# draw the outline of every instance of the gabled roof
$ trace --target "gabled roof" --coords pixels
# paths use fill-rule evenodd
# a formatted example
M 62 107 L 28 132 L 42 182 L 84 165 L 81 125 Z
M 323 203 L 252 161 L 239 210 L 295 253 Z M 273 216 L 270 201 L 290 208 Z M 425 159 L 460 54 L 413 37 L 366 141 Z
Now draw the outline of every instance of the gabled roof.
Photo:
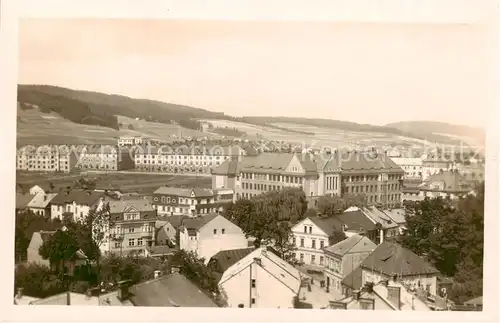
M 200 229 L 220 215 L 213 213 L 195 218 L 187 218 L 182 221 L 182 226 L 189 230 L 199 231 Z
M 29 203 L 34 197 L 33 195 L 27 194 L 23 194 L 17 193 L 16 196 L 16 209 L 25 209 Z
M 359 265 L 357 268 L 352 271 L 342 280 L 342 284 L 354 290 L 360 290 L 362 286 L 362 269 Z
M 342 257 L 348 253 L 371 252 L 377 247 L 375 243 L 371 241 L 367 236 L 354 235 L 334 245 L 328 247 L 324 249 L 325 253 L 330 253 Z
M 362 212 L 358 209 L 359 210 L 347 211 L 337 215 L 336 216 L 341 222 L 347 226 L 347 230 L 352 231 L 365 231 L 363 232 L 371 231 L 376 229 L 375 223 L 371 220 Z
M 45 194 L 40 192 L 34 196 L 28 204 L 27 207 L 30 208 L 34 208 L 45 209 L 58 194 L 56 193 L 51 193 Z
M 318 169 L 326 172 L 345 171 L 343 172 L 360 171 L 379 171 L 383 170 L 393 172 L 404 173 L 403 169 L 399 166 L 389 157 L 384 154 L 350 152 L 346 153 L 336 152 L 336 151 L 327 158 L 319 158 L 317 161 Z
M 110 200 L 109 205 L 110 213 L 114 214 L 115 213 L 123 213 L 128 211 L 135 210 L 138 212 L 142 212 L 155 211 L 151 203 L 148 199 L 140 198 L 135 199 L 117 200 Z
M 184 276 L 178 273 L 173 273 L 159 278 L 141 283 L 130 287 L 131 296 L 130 301 L 136 306 L 149 306 L 172 307 L 218 307 L 217 304 L 204 293 L 195 285 Z
M 369 270 L 373 269 L 375 271 L 388 275 L 399 275 L 403 276 L 431 274 L 437 274 L 440 272 L 436 269 L 425 260 L 414 253 L 398 244 L 392 242 L 384 241 L 361 263 L 361 267 Z
M 398 227 L 398 224 L 391 218 L 383 212 L 378 209 L 374 206 L 368 206 L 370 207 L 365 207 L 361 209 L 362 212 L 371 219 L 377 223 L 379 223 L 383 229 L 388 229 Z
M 396 208 L 398 209 L 383 210 L 383 212 L 395 222 L 399 224 L 403 224 L 406 223 L 405 214 L 405 213 L 404 209 Z
M 337 231 L 342 231 L 342 225 L 343 223 L 337 218 L 333 216 L 329 217 L 327 217 L 309 216 L 311 217 L 307 217 L 324 232 L 330 237 L 331 236 Z
M 63 205 L 69 203 L 75 202 L 79 205 L 86 205 L 91 206 L 98 202 L 100 199 L 105 197 L 105 194 L 102 192 L 89 191 L 81 190 L 72 190 L 67 194 L 64 192 L 59 193 L 56 197 L 52 199 L 51 203 L 54 204 Z
M 433 190 L 432 183 L 439 182 L 444 184 L 444 190 L 439 189 L 438 191 L 443 192 L 468 192 L 472 190 L 472 188 L 468 180 L 457 171 L 443 171 L 443 172 L 429 176 L 419 187 L 420 190 Z
M 255 259 L 260 259 L 260 266 L 278 281 L 296 294 L 299 292 L 301 283 L 300 272 L 294 267 L 270 251 L 267 251 L 265 247 L 256 249 L 231 266 L 224 272 L 219 282 L 219 286 L 223 284 L 230 279 L 248 267 L 255 262 Z
M 218 268 L 221 272 L 224 272 L 230 267 L 237 262 L 242 259 L 250 253 L 256 249 L 254 248 L 244 248 L 240 249 L 223 250 L 218 252 L 218 253 L 211 257 L 210 261 L 217 262 Z

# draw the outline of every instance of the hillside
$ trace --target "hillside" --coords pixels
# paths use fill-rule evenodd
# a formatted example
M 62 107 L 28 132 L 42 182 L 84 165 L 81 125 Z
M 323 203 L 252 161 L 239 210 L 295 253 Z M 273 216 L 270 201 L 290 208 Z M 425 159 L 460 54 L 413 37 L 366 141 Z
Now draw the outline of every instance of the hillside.
M 429 132 L 418 131 L 415 129 L 412 131 L 399 129 L 394 127 L 386 126 L 380 126 L 365 124 L 360 124 L 352 122 L 327 119 L 313 118 L 273 117 L 243 117 L 243 119 L 249 122 L 265 122 L 275 124 L 280 124 L 281 128 L 285 123 L 292 124 L 305 125 L 323 128 L 332 128 L 345 131 L 356 132 L 377 133 L 392 134 L 390 135 L 400 136 L 435 142 L 450 144 L 459 144 L 459 140 L 442 135 Z
M 443 135 L 449 135 L 459 137 L 467 137 L 474 138 L 479 140 L 484 141 L 485 136 L 485 132 L 482 128 L 473 127 L 462 125 L 458 125 L 440 122 L 430 121 L 407 121 L 401 122 L 387 124 L 386 127 L 396 128 L 402 131 L 413 132 L 420 132 L 436 134 Z
M 44 106 L 46 101 L 54 97 L 59 98 L 65 98 L 67 101 L 66 109 L 73 109 L 71 100 L 87 105 L 92 114 L 120 115 L 132 118 L 137 118 L 164 123 L 170 123 L 174 121 L 178 123 L 185 123 L 187 127 L 196 127 L 196 125 L 189 124 L 189 120 L 195 118 L 222 118 L 224 114 L 186 106 L 145 99 L 135 99 L 125 96 L 70 89 L 55 86 L 43 85 L 18 85 L 18 101 L 30 103 Z

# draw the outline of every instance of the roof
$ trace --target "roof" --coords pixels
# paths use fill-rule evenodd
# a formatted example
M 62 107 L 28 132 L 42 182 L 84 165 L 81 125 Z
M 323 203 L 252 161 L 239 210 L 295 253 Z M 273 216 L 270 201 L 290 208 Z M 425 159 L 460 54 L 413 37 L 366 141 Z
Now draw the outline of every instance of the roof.
M 470 184 L 466 178 L 457 171 L 443 171 L 443 172 L 429 176 L 419 187 L 420 190 L 434 190 L 432 184 L 438 182 L 443 184 L 443 189 L 440 188 L 436 191 L 445 192 L 468 192 L 472 190 Z
M 324 249 L 325 252 L 334 254 L 342 257 L 348 253 L 352 253 L 371 252 L 377 247 L 375 243 L 371 241 L 368 237 L 364 236 L 356 235 L 351 236 L 346 239 Z
M 262 247 L 254 250 L 243 258 L 228 268 L 223 274 L 219 282 L 219 286 L 223 284 L 230 279 L 249 266 L 254 263 L 256 258 L 260 259 L 261 267 L 269 273 L 271 277 L 273 277 L 288 288 L 294 293 L 298 294 L 300 289 L 301 282 L 300 273 L 296 268 L 276 255 L 272 251 L 267 251 L 265 247 Z
M 360 290 L 362 286 L 362 269 L 359 265 L 357 268 L 352 271 L 342 280 L 342 284 L 354 290 Z
M 396 274 L 404 276 L 431 274 L 437 274 L 440 272 L 422 258 L 418 256 L 410 250 L 392 242 L 384 241 L 382 244 L 378 245 L 376 249 L 361 263 L 361 267 L 368 269 L 372 269 L 378 272 L 389 275 L 394 275 Z
M 183 215 L 173 215 L 169 216 L 159 217 L 160 222 L 168 222 L 176 229 L 178 229 L 182 224 L 184 220 L 190 218 L 189 216 Z
M 72 203 L 73 201 L 80 205 L 86 205 L 90 206 L 93 205 L 101 199 L 105 197 L 105 194 L 102 192 L 89 191 L 81 190 L 71 190 L 68 194 L 64 193 L 59 193 L 56 197 L 52 199 L 51 203 L 61 205 L 68 203 Z
M 331 172 L 340 170 L 345 172 L 358 171 L 378 171 L 383 170 L 393 172 L 404 173 L 403 169 L 399 166 L 389 157 L 384 154 L 351 152 L 343 154 L 341 153 L 335 152 L 325 161 L 318 161 L 318 169 Z
M 207 215 L 206 215 L 195 218 L 187 218 L 183 220 L 182 224 L 186 229 L 190 230 L 198 230 L 200 229 L 208 223 L 215 219 L 215 218 L 219 216 L 218 214 L 212 213 Z
M 172 187 L 164 186 L 159 188 L 153 193 L 155 194 L 159 194 L 172 195 L 186 197 L 191 197 L 191 195 L 194 191 L 195 197 L 211 197 L 215 194 L 214 193 L 213 191 L 209 189 L 195 188 L 191 189 L 190 188 L 186 188 Z
M 466 305 L 483 305 L 483 296 L 480 296 L 469 300 L 463 303 Z
M 341 221 L 341 222 L 347 226 L 346 230 L 353 231 L 371 231 L 376 229 L 375 223 L 371 220 L 364 214 L 359 209 L 351 211 L 345 211 L 335 216 Z
M 118 298 L 118 291 L 114 291 L 107 293 L 108 294 L 99 295 L 99 306 L 135 306 L 128 300 L 123 300 L 123 301 Z
M 226 159 L 223 163 L 214 169 L 212 170 L 212 174 L 217 175 L 230 175 L 235 176 L 238 172 L 238 163 L 239 163 L 237 158 L 229 158 L 231 159 Z
M 33 195 L 27 194 L 23 194 L 17 193 L 16 196 L 16 209 L 22 209 L 26 208 L 28 204 L 34 197 Z
M 30 208 L 36 208 L 45 209 L 58 194 L 56 193 L 51 193 L 45 194 L 40 192 L 36 194 L 28 204 L 27 207 Z
M 173 273 L 159 278 L 141 283 L 130 287 L 131 296 L 130 301 L 136 306 L 150 306 L 173 307 L 217 307 L 216 303 L 204 293 L 194 284 L 181 274 L 177 273 Z
M 407 223 L 406 222 L 405 213 L 404 209 L 396 208 L 398 209 L 383 210 L 383 212 L 395 222 L 399 224 Z
M 413 157 L 415 158 L 396 157 L 391 157 L 392 161 L 398 165 L 403 166 L 422 166 L 423 163 L 421 158 Z
M 175 248 L 171 248 L 166 245 L 155 245 L 157 246 L 149 247 L 148 246 L 148 250 L 150 254 L 150 255 L 154 256 L 155 255 L 162 255 L 173 254 L 176 250 Z
M 324 232 L 329 236 L 332 236 L 335 232 L 336 231 L 341 231 L 342 229 L 342 225 L 343 223 L 337 218 L 333 216 L 327 217 L 309 216 L 311 217 L 307 217 Z
M 246 256 L 250 253 L 256 249 L 253 248 L 244 248 L 240 249 L 235 249 L 219 251 L 218 253 L 211 257 L 211 261 L 216 261 L 221 272 L 225 272 L 228 268 Z
M 362 208 L 362 212 L 367 216 L 377 223 L 380 223 L 383 229 L 388 229 L 398 227 L 398 224 L 390 217 L 382 211 L 373 206 L 368 206 L 370 207 L 366 207 Z
M 132 208 L 136 209 L 137 211 L 142 212 L 155 211 L 151 203 L 148 199 L 142 198 L 134 198 L 136 199 L 116 200 L 110 200 L 109 205 L 110 213 L 123 213 Z

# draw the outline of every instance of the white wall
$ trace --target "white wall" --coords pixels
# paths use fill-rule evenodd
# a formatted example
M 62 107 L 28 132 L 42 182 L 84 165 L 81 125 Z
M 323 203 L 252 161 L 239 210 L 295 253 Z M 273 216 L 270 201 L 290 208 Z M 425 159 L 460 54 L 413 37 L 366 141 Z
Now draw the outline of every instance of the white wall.
M 320 267 L 320 257 L 324 257 L 324 253 L 321 249 L 321 241 L 323 241 L 323 246 L 328 248 L 328 235 L 327 235 L 309 219 L 307 218 L 302 221 L 292 228 L 292 233 L 295 238 L 295 246 L 297 247 L 296 254 L 296 259 L 300 261 L 300 255 L 303 254 L 304 256 L 304 263 L 311 264 L 311 256 L 314 255 L 315 257 L 315 265 Z M 315 248 L 312 248 L 312 240 L 315 240 L 316 242 Z M 304 239 L 304 247 L 301 247 L 301 239 Z M 307 227 L 307 233 L 304 233 L 304 227 Z M 309 228 L 311 228 L 311 233 L 310 233 Z
M 419 276 L 403 277 L 401 280 L 407 284 L 412 284 L 416 287 L 418 286 L 418 282 L 425 287 L 428 283 L 430 285 L 430 292 L 432 295 L 436 295 L 437 289 L 437 275 L 432 276 L 428 277 L 423 276 Z M 376 272 L 372 272 L 369 270 L 363 269 L 362 274 L 362 283 L 363 287 L 366 282 L 373 282 L 376 284 L 382 280 L 387 280 L 387 279 L 391 280 L 393 277 L 385 276 L 387 275 L 382 275 Z
M 251 307 L 254 308 L 293 308 L 293 299 L 296 294 L 282 283 L 275 278 L 257 264 L 253 263 L 220 285 L 228 297 L 228 307 L 238 307 L 239 304 L 243 304 L 245 308 Z M 251 288 L 251 278 L 256 280 L 255 288 Z M 251 298 L 255 298 L 255 304 L 251 304 Z M 252 278 L 250 276 L 250 270 L 252 273 Z

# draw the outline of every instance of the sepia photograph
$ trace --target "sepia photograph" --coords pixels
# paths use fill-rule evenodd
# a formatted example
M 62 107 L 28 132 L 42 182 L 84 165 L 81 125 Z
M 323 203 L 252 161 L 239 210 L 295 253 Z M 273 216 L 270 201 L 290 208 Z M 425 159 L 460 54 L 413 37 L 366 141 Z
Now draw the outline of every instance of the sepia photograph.
M 29 18 L 19 19 L 18 32 L 14 277 L 12 300 L 16 306 L 175 307 L 220 308 L 406 311 L 483 311 L 483 276 L 486 161 L 486 132 L 490 59 L 488 34 L 485 25 L 470 23 L 391 23 L 319 21 L 181 19 Z

